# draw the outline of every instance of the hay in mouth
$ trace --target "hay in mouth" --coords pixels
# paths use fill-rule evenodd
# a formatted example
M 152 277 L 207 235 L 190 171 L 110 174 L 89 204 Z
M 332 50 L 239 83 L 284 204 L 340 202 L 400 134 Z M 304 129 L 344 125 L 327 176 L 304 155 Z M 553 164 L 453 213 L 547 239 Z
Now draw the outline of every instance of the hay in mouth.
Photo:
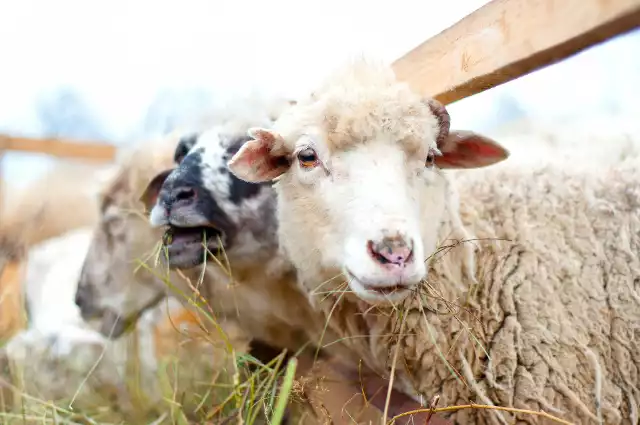
M 206 247 L 218 249 L 220 246 L 219 240 L 223 240 L 224 236 L 223 232 L 216 228 L 211 226 L 179 227 L 170 225 L 166 228 L 162 239 L 163 245 L 169 247 L 179 245 L 192 245 L 201 244 L 206 241 Z

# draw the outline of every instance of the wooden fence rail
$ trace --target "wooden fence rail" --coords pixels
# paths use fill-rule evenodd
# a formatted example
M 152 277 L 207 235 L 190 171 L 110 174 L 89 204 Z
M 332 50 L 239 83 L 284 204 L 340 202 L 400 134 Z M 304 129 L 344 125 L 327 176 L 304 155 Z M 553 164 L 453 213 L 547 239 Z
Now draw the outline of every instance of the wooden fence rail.
M 493 0 L 442 32 L 424 42 L 392 64 L 398 78 L 407 81 L 413 88 L 446 104 L 468 97 L 564 59 L 588 47 L 640 26 L 640 0 Z
M 47 154 L 59 157 L 82 159 L 90 161 L 96 161 L 107 162 L 113 160 L 117 149 L 115 146 L 101 143 L 87 141 L 87 142 L 54 139 L 39 139 L 20 137 L 15 137 L 4 135 L 0 135 L 0 152 L 8 150 Z

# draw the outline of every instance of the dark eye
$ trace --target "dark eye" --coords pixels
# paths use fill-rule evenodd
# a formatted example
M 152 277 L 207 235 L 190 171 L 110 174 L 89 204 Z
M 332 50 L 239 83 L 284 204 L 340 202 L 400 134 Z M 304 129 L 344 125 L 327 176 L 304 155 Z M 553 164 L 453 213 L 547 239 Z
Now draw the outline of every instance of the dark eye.
M 300 164 L 303 168 L 312 168 L 318 165 L 318 159 L 317 155 L 313 149 L 308 148 L 299 152 L 297 156 Z
M 425 164 L 426 167 L 431 168 L 435 163 L 435 156 L 434 152 L 429 152 L 426 159 Z
M 119 234 L 124 232 L 126 224 L 124 215 L 115 207 L 112 205 L 110 205 L 103 214 L 102 221 L 105 228 L 109 232 L 113 234 Z
M 125 225 L 125 221 L 122 217 L 114 216 L 104 220 L 105 224 L 109 230 L 113 233 L 121 233 Z

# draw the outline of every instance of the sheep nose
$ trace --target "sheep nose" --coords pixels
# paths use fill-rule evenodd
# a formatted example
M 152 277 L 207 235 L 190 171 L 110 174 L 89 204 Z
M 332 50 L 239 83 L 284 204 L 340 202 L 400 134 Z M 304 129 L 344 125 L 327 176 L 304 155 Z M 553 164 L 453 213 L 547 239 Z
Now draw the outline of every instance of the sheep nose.
M 395 237 L 384 237 L 380 242 L 368 241 L 367 246 L 370 256 L 379 264 L 386 267 L 390 267 L 394 268 L 399 267 L 404 267 L 413 261 L 413 241 L 410 239 L 408 243 L 404 238 L 397 236 Z
M 77 290 L 75 296 L 75 303 L 80 310 L 82 316 L 85 320 L 95 314 L 95 310 L 93 307 L 93 292 L 89 286 L 83 285 L 78 285 Z
M 86 301 L 88 297 L 88 295 L 86 290 L 84 286 L 78 286 L 75 297 L 75 303 L 78 307 L 82 308 Z

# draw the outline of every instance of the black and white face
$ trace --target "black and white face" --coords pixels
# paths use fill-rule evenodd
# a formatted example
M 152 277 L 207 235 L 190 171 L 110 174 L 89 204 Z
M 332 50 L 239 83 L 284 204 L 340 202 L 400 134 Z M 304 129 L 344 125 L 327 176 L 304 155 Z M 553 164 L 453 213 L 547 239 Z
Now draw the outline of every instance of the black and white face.
M 275 210 L 276 205 L 275 194 L 270 183 L 248 183 L 229 173 L 227 162 L 249 138 L 246 133 L 226 132 L 220 126 L 196 135 L 184 137 L 177 146 L 175 156 L 177 167 L 167 175 L 162 184 L 157 190 L 157 196 L 150 196 L 147 206 L 151 209 L 150 222 L 153 227 L 166 227 L 164 241 L 168 254 L 170 266 L 174 268 L 190 268 L 201 264 L 205 259 L 206 249 L 214 255 L 223 253 L 231 260 L 242 261 L 243 257 L 255 255 L 262 250 L 271 249 L 277 245 Z

